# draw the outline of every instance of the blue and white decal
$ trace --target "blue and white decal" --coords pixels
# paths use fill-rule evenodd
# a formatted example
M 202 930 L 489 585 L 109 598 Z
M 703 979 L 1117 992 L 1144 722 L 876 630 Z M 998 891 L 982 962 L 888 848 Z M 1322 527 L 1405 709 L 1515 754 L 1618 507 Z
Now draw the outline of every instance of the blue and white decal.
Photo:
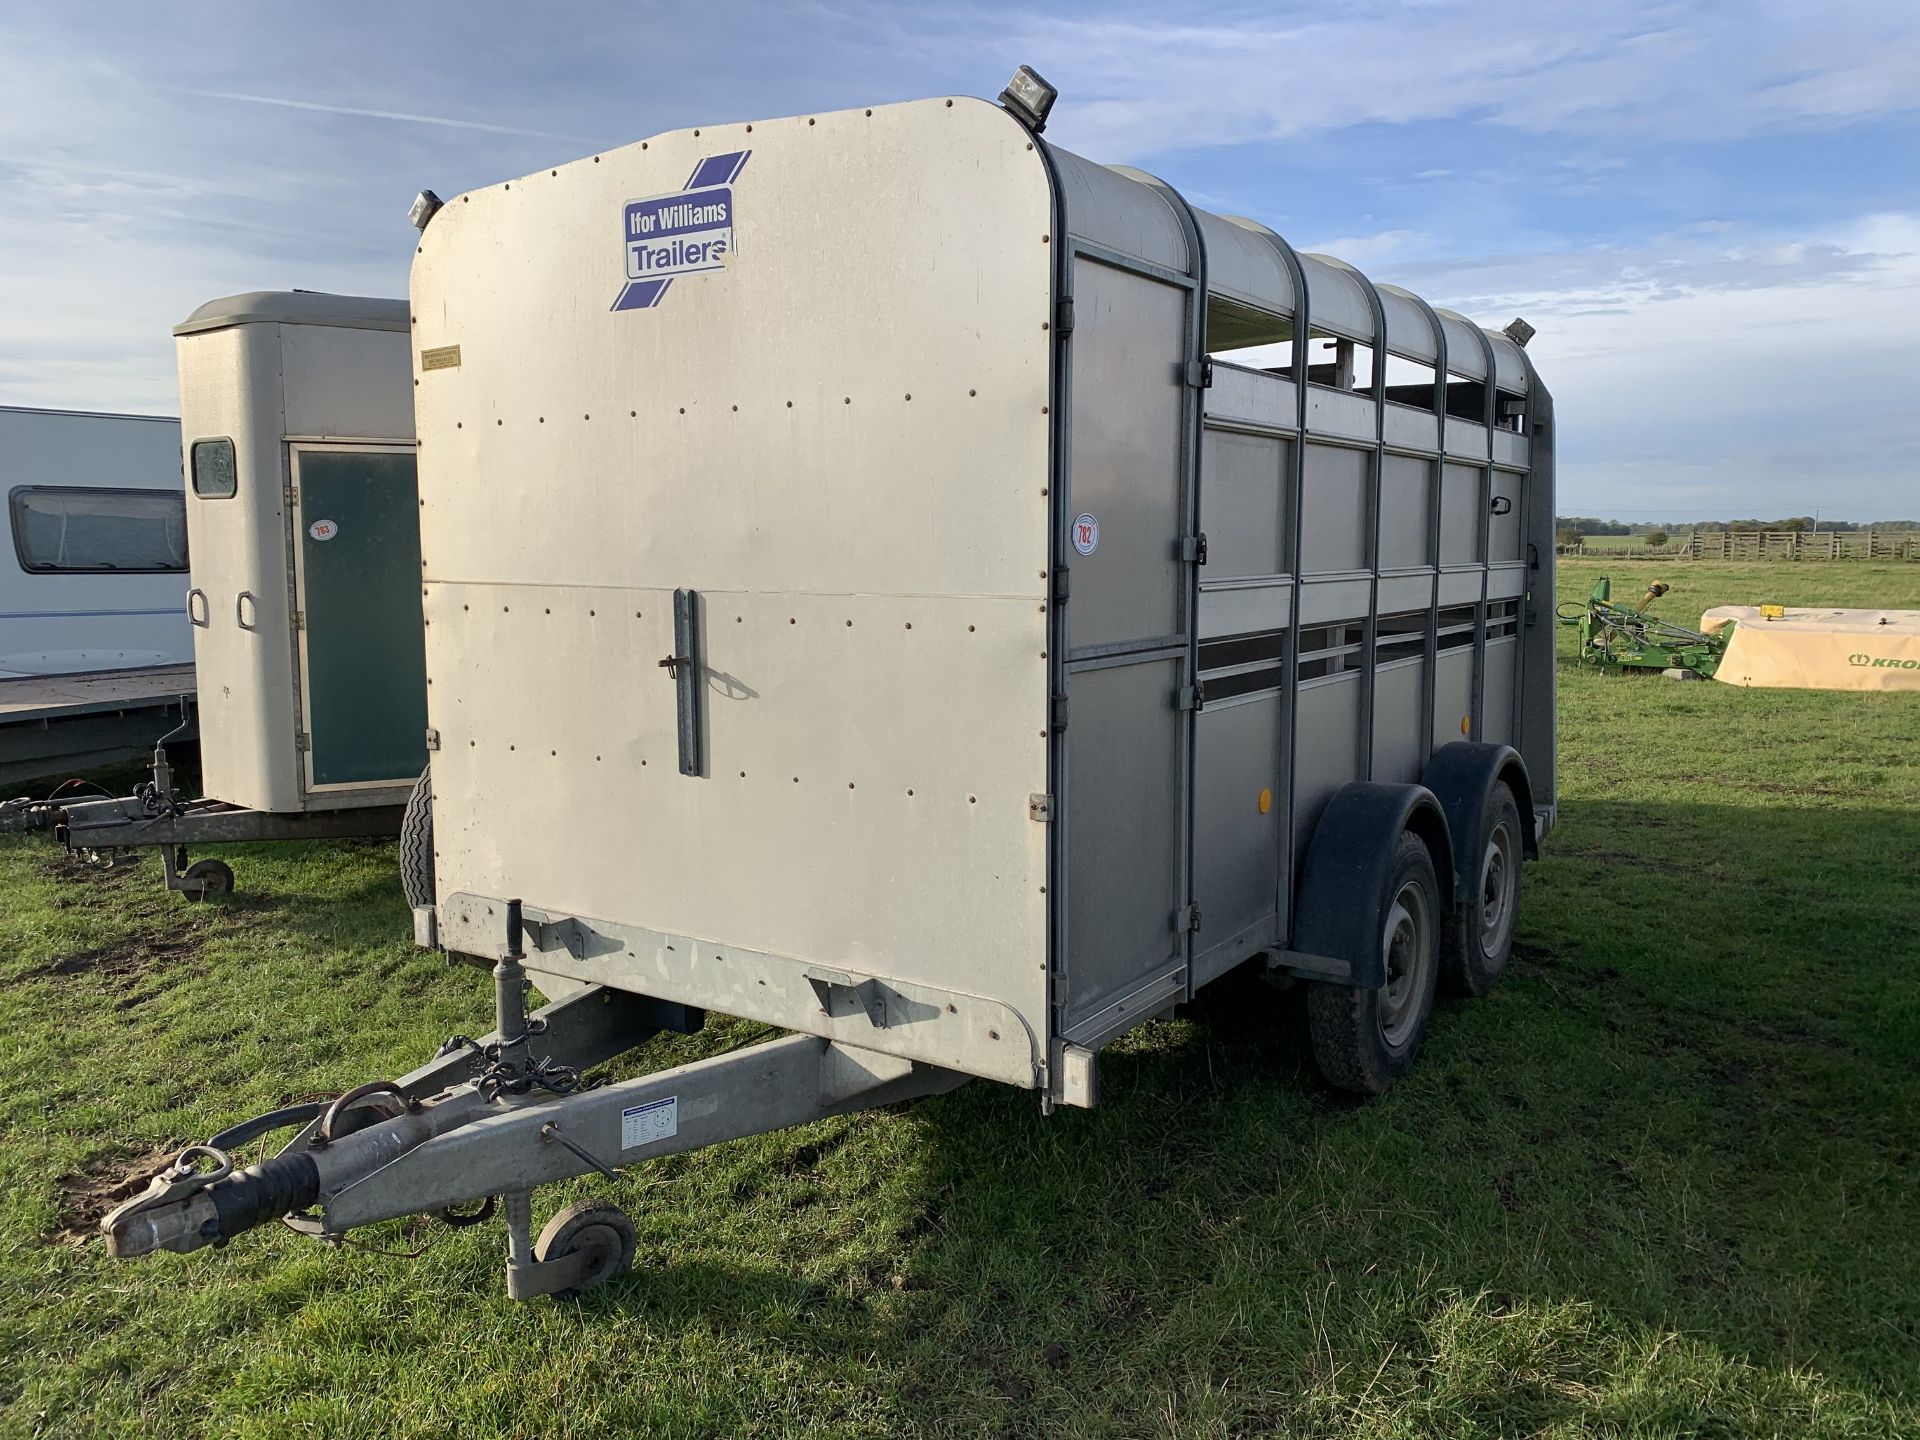
M 657 307 L 675 276 L 722 269 L 734 247 L 734 183 L 750 156 L 750 150 L 707 157 L 700 162 L 681 192 L 627 202 L 622 211 L 622 232 L 626 283 L 610 309 L 616 311 Z

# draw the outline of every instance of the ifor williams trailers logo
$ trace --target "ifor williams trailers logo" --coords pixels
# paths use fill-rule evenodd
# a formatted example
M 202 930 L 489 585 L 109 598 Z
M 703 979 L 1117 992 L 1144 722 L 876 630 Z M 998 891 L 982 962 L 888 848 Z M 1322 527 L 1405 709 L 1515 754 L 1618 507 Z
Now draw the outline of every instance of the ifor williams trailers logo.
M 626 284 L 610 308 L 614 311 L 656 308 L 676 276 L 723 269 L 734 246 L 734 198 L 732 186 L 752 153 L 744 151 L 706 157 L 696 167 L 683 191 L 629 202 L 623 207 L 622 223 Z

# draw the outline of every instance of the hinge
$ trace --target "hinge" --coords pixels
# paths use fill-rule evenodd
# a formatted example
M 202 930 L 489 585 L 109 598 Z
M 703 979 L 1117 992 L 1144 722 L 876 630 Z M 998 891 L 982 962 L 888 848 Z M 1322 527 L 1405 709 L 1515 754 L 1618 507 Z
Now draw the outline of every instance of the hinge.
M 1070 567 L 1062 563 L 1054 568 L 1052 579 L 1053 583 L 1052 594 L 1053 603 L 1057 606 L 1067 604 L 1070 594 Z
M 1196 680 L 1193 684 L 1181 687 L 1176 694 L 1176 708 L 1183 711 L 1188 710 L 1199 712 L 1204 708 L 1204 681 Z
M 305 626 L 305 621 L 304 612 L 299 610 L 294 610 L 291 617 L 293 628 L 297 631 L 304 630 Z
M 1031 820 L 1042 823 L 1049 823 L 1053 817 L 1053 797 L 1049 794 L 1031 794 L 1029 800 L 1029 815 Z
M 1068 727 L 1069 701 L 1065 694 L 1056 694 L 1051 698 L 1050 719 L 1051 729 L 1056 733 L 1063 731 Z
M 1176 932 L 1188 931 L 1197 932 L 1201 929 L 1202 920 L 1200 907 L 1196 904 L 1189 904 L 1181 909 L 1174 911 L 1171 928 Z
M 1074 300 L 1070 295 L 1059 299 L 1056 309 L 1055 334 L 1061 338 L 1070 335 L 1073 331 L 1075 323 Z
M 1185 362 L 1181 372 L 1185 384 L 1191 388 L 1204 389 L 1210 388 L 1213 382 L 1213 362 L 1210 356 L 1202 359 Z
M 1180 544 L 1181 559 L 1186 562 L 1198 565 L 1206 565 L 1208 556 L 1208 544 L 1205 532 L 1183 538 Z
M 425 732 L 425 748 L 430 752 L 438 752 L 441 747 L 440 734 L 436 728 L 428 727 Z
M 311 751 L 311 736 L 305 732 L 300 732 L 296 734 L 294 742 L 296 751 L 301 752 Z

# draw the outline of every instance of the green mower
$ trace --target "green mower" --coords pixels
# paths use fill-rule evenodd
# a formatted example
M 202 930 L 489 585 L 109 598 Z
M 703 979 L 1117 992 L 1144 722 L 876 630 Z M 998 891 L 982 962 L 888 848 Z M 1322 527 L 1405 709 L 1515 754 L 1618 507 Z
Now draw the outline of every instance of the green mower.
M 1636 607 L 1611 602 L 1610 578 L 1600 578 L 1586 603 L 1568 602 L 1557 609 L 1558 622 L 1579 630 L 1579 662 L 1607 670 L 1655 670 L 1680 678 L 1712 679 L 1736 627 L 1731 623 L 1711 635 L 1678 625 L 1650 613 L 1651 604 L 1672 588 L 1664 582 L 1654 581 Z

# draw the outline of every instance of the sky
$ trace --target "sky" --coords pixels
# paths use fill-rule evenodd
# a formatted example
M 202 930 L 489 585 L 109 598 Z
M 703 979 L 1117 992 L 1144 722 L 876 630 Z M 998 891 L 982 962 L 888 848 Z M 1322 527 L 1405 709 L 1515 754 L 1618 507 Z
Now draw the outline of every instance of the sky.
M 673 129 L 950 94 L 996 95 L 1016 64 L 1029 63 L 1060 89 L 1047 138 L 1090 159 L 1151 169 L 1200 206 L 1265 221 L 1300 248 L 1327 252 L 1495 328 L 1521 314 L 1540 332 L 1529 348 L 1557 400 L 1561 512 L 1656 520 L 1813 514 L 1856 521 L 1920 515 L 1920 0 L 1660 4 L 1658 0 L 1349 0 L 1342 4 L 1047 5 L 832 3 L 457 3 L 99 3 L 0 12 L 0 403 L 147 413 L 178 411 L 170 327 L 205 299 L 260 288 L 404 296 L 413 237 L 404 212 L 421 187 L 449 196 Z

